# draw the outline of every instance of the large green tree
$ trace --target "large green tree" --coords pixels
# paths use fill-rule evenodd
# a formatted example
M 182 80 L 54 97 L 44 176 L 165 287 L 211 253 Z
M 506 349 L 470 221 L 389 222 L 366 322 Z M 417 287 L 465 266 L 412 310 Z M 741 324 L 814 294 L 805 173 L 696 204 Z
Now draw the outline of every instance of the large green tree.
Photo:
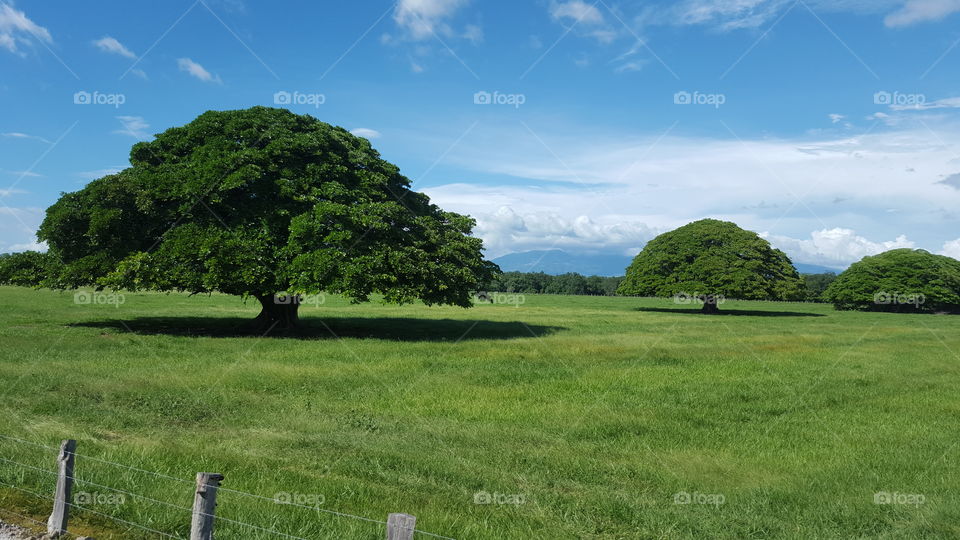
M 717 304 L 721 297 L 763 300 L 793 300 L 802 298 L 804 293 L 803 282 L 787 255 L 753 232 L 742 229 L 734 223 L 705 218 L 660 235 L 649 242 L 627 269 L 625 278 L 618 288 L 618 294 L 668 297 L 680 295 L 700 298 L 703 302 L 703 313 L 714 313 L 718 311 Z
M 256 321 L 263 327 L 295 325 L 300 295 L 332 291 L 362 302 L 378 292 L 387 302 L 402 303 L 418 299 L 428 304 L 471 305 L 471 294 L 499 270 L 482 256 L 482 241 L 470 235 L 476 222 L 469 217 L 441 210 L 423 194 L 410 190 L 410 181 L 375 151 L 367 140 L 306 115 L 296 115 L 284 109 L 254 107 L 246 110 L 208 111 L 186 125 L 165 130 L 152 141 L 137 143 L 130 152 L 130 168 L 94 181 L 80 191 L 64 194 L 48 211 L 37 235 L 63 263 L 62 271 L 49 278 L 46 284 L 63 289 L 85 286 L 205 293 L 214 291 L 257 298 L 263 308 Z
M 866 256 L 839 275 L 823 294 L 839 310 L 892 311 L 960 311 L 960 261 L 946 256 L 932 254 L 924 250 L 896 249 L 873 256 Z

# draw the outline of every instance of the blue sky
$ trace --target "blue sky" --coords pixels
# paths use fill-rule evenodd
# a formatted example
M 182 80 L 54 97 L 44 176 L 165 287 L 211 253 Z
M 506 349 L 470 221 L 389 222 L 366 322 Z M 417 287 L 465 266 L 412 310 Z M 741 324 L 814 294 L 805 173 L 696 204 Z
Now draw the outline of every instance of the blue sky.
M 91 179 L 126 166 L 130 145 L 209 110 L 280 104 L 364 135 L 440 206 L 474 216 L 490 256 L 533 249 L 559 248 L 578 253 L 635 253 L 654 235 L 702 217 L 726 218 L 764 235 L 798 262 L 838 267 L 892 247 L 918 247 L 960 258 L 960 29 L 960 0 L 686 0 L 678 2 L 418 0 L 347 2 L 255 2 L 251 0 L 67 3 L 0 0 L 0 252 L 35 247 L 35 229 L 60 192 L 78 190 Z

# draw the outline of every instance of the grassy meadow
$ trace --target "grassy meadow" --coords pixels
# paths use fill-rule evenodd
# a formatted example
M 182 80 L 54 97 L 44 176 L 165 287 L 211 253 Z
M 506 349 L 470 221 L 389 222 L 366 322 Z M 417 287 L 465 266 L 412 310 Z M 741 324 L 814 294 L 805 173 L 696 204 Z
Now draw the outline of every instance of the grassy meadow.
M 0 434 L 56 447 L 63 438 L 78 439 L 75 493 L 84 493 L 94 511 L 184 538 L 188 533 L 195 472 L 222 472 L 224 488 L 306 503 L 317 511 L 225 491 L 220 493 L 218 516 L 305 538 L 381 539 L 384 525 L 323 512 L 338 511 L 384 521 L 389 511 L 415 514 L 419 530 L 459 539 L 782 538 L 960 538 L 960 317 L 835 311 L 829 305 L 730 301 L 720 307 L 726 314 L 710 318 L 669 300 L 603 297 L 526 296 L 522 304 L 486 304 L 471 308 L 351 304 L 334 296 L 301 308 L 304 330 L 292 335 L 260 338 L 239 331 L 260 307 L 235 297 L 126 293 L 121 304 L 76 304 L 73 294 L 0 286 Z M 54 478 L 39 469 L 54 470 L 54 454 L 45 448 L 0 438 L 0 507 L 44 521 L 50 505 L 21 489 L 52 495 Z M 100 539 L 161 537 L 90 512 L 78 512 L 72 528 Z M 217 523 L 217 539 L 283 538 L 227 521 Z M 147 496 L 174 506 L 123 496 L 85 481 Z M 177 478 L 160 477 L 98 461 L 116 462 Z

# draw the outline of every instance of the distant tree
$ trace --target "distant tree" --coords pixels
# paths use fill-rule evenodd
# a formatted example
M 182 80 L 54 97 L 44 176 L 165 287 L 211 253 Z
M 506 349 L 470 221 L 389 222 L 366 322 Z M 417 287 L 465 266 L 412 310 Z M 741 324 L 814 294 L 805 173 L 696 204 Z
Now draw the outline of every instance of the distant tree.
M 825 296 L 839 310 L 850 310 L 912 312 L 933 311 L 960 311 L 960 261 L 946 256 L 932 254 L 924 250 L 896 249 L 873 256 L 865 257 L 838 276 L 825 292 Z
M 511 271 L 500 274 L 494 278 L 485 286 L 485 290 L 512 293 L 537 294 L 599 295 L 614 296 L 622 277 L 584 276 L 578 273 L 571 273 L 555 276 L 540 272 L 530 273 Z
M 803 298 L 803 283 L 788 257 L 754 232 L 744 230 L 733 223 L 710 219 L 703 219 L 663 234 L 650 241 L 632 262 L 618 290 L 620 294 L 670 297 L 680 294 L 695 295 L 703 299 L 703 313 L 717 313 L 717 297 L 764 300 L 798 300 Z
M 23 286 L 39 286 L 54 269 L 56 264 L 55 258 L 49 254 L 35 251 L 24 251 L 24 252 L 0 254 L 0 284 Z
M 48 282 L 61 289 L 88 286 L 202 293 L 214 291 L 257 298 L 263 308 L 256 322 L 263 328 L 295 326 L 300 294 L 340 293 L 360 302 L 379 292 L 387 302 L 402 303 L 419 299 L 427 304 L 471 305 L 472 294 L 499 269 L 482 257 L 482 241 L 470 235 L 475 222 L 469 217 L 441 210 L 426 195 L 410 190 L 410 181 L 373 149 L 368 140 L 305 115 L 297 115 L 283 109 L 256 107 L 244 110 L 206 112 L 185 126 L 168 129 L 152 141 L 135 144 L 130 155 L 131 167 L 94 181 L 80 191 L 63 195 L 48 211 L 37 235 L 66 266 Z
M 809 274 L 800 274 L 805 283 L 805 300 L 812 302 L 825 302 L 823 295 L 829 285 L 837 278 L 837 274 L 830 272 L 825 273 Z

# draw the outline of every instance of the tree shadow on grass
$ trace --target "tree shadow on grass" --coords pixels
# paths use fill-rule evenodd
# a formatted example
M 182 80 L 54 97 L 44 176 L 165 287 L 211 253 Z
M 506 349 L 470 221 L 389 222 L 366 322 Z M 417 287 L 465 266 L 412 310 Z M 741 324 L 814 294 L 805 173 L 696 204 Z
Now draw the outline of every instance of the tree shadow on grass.
M 726 310 L 721 308 L 719 312 L 714 314 L 708 315 L 703 314 L 700 309 L 670 308 L 642 307 L 634 308 L 635 311 L 650 312 L 671 313 L 701 315 L 707 318 L 718 316 L 745 316 L 768 317 L 823 317 L 827 315 L 822 314 L 803 312 L 752 310 Z
M 562 327 L 534 325 L 516 321 L 507 322 L 483 320 L 431 319 L 386 317 L 306 317 L 301 319 L 298 327 L 290 330 L 276 330 L 266 333 L 251 328 L 251 319 L 226 317 L 138 317 L 127 320 L 116 319 L 73 323 L 68 326 L 113 329 L 119 333 L 130 332 L 141 335 L 164 335 L 188 337 L 259 337 L 303 339 L 367 338 L 400 341 L 454 342 L 469 340 L 499 340 L 540 337 L 566 329 Z

